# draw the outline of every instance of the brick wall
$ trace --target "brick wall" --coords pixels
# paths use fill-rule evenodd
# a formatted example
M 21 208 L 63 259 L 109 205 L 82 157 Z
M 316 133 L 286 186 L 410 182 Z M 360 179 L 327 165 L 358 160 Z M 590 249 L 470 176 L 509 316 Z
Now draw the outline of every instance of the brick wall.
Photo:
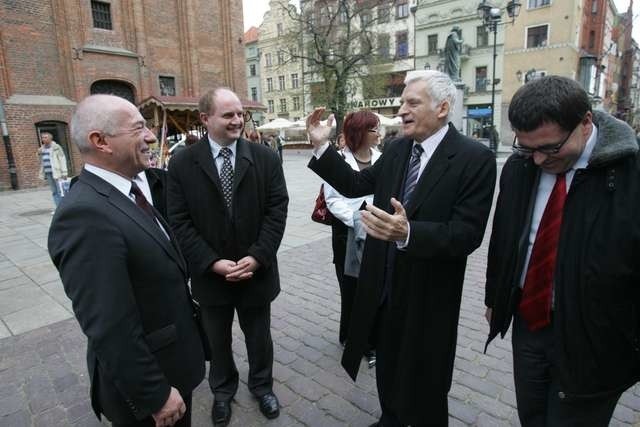
M 66 105 L 19 105 L 6 102 L 14 95 L 44 95 L 75 102 L 89 95 L 91 84 L 98 80 L 111 79 L 123 81 L 132 87 L 137 101 L 159 93 L 158 75 L 175 77 L 177 96 L 198 96 L 207 88 L 223 84 L 233 86 L 241 97 L 246 97 L 246 83 L 241 2 L 233 0 L 145 0 L 141 1 L 103 0 L 111 4 L 113 31 L 94 29 L 89 0 L 8 0 L 0 2 L 1 25 L 0 31 L 0 95 L 5 106 L 12 145 L 18 173 L 19 189 L 43 185 L 38 178 L 37 137 L 35 123 L 42 121 L 57 121 L 69 123 L 73 107 Z M 0 143 L 0 191 L 10 187 L 5 148 Z M 129 52 L 135 55 L 89 52 L 82 49 L 89 46 Z M 81 162 L 75 146 L 72 154 L 76 171 L 80 169 Z M 220 10 L 228 10 L 229 19 L 224 19 Z M 182 27 L 177 24 L 176 16 L 183 16 Z M 186 82 L 191 82 L 191 91 L 187 91 Z M 229 35 L 226 39 L 222 37 L 223 30 Z

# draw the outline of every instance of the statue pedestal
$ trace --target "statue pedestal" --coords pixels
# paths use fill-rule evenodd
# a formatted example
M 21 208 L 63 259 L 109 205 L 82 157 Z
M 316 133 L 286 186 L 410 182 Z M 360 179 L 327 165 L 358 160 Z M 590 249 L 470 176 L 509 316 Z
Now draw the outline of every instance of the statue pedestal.
M 460 80 L 456 80 L 454 83 L 457 89 L 455 105 L 452 106 L 453 110 L 449 117 L 450 121 L 456 128 L 456 129 L 462 133 L 464 133 L 463 126 L 464 106 L 463 108 L 464 96 L 464 90 L 466 86 L 464 82 Z

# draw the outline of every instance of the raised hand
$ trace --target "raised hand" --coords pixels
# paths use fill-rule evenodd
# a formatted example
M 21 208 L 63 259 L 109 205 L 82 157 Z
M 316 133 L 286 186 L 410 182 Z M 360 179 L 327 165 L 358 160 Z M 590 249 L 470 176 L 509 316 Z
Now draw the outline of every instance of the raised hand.
M 320 124 L 320 119 L 325 111 L 325 107 L 318 107 L 309 116 L 306 121 L 307 133 L 310 141 L 316 149 L 321 146 L 330 139 L 329 138 L 334 120 L 334 116 L 332 113 L 328 118 L 325 125 Z

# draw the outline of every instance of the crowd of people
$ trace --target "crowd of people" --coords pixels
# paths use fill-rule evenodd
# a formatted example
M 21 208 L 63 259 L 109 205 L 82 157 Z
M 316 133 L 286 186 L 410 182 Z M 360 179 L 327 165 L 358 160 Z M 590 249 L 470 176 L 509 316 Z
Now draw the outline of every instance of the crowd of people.
M 280 293 L 277 253 L 285 228 L 289 200 L 278 145 L 265 146 L 258 135 L 242 138 L 244 123 L 241 101 L 229 88 L 217 88 L 202 95 L 198 111 L 208 134 L 173 156 L 167 172 L 150 168 L 149 144 L 157 140 L 136 108 L 126 100 L 111 95 L 92 95 L 79 103 L 71 121 L 71 134 L 85 165 L 55 212 L 47 245 L 86 338 L 92 409 L 116 426 L 190 426 L 191 393 L 205 376 L 205 360 L 210 362 L 208 382 L 213 398 L 211 417 L 215 427 L 229 424 L 240 377 L 233 358 L 231 326 L 236 313 L 245 338 L 249 367 L 247 386 L 266 419 L 278 418 L 281 406 L 273 388 L 273 341 L 270 330 L 271 303 Z M 526 83 L 514 95 L 508 113 L 515 135 L 513 153 L 502 168 L 489 248 L 485 299 L 489 343 L 512 327 L 514 378 L 518 412 L 522 426 L 607 426 L 622 392 L 639 380 L 640 372 L 640 268 L 634 256 L 640 245 L 640 160 L 634 130 L 606 113 L 592 111 L 585 91 L 576 82 L 563 77 L 549 76 Z M 450 76 L 436 70 L 408 72 L 398 116 L 402 118 L 402 135 L 387 142 L 380 152 L 380 123 L 371 111 L 348 113 L 336 148 L 330 141 L 333 118 L 320 107 L 307 118 L 307 135 L 313 147 L 309 168 L 323 179 L 325 202 L 333 215 L 332 232 L 333 259 L 341 297 L 341 316 L 337 339 L 344 347 L 342 365 L 355 382 L 363 356 L 375 370 L 381 417 L 373 426 L 447 426 L 449 418 L 447 397 L 452 382 L 458 322 L 467 257 L 481 244 L 493 202 L 497 171 L 495 156 L 488 148 L 459 132 L 449 121 L 457 92 Z M 61 176 L 53 144 L 41 153 L 44 175 Z

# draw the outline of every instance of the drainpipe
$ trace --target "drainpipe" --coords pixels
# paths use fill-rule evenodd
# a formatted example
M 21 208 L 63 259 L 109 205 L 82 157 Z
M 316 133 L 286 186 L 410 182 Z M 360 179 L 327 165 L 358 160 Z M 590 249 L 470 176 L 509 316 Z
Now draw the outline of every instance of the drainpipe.
M 7 125 L 6 120 L 2 98 L 0 98 L 0 126 L 2 131 L 2 135 L 6 153 L 8 166 L 8 170 L 10 175 L 11 188 L 14 190 L 18 189 L 17 171 L 11 145 L 9 133 Z

